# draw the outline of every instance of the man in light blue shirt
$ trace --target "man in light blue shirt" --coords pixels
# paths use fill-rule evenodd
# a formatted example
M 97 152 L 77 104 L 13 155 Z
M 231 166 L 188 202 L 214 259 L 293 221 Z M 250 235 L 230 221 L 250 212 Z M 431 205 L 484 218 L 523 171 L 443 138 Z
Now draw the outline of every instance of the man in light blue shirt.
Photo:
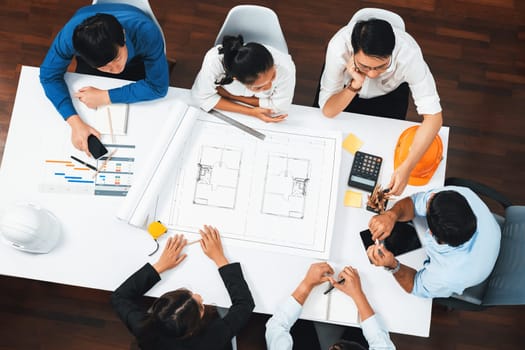
M 89 86 L 84 87 L 74 93 L 74 97 L 91 109 L 111 103 L 131 103 L 156 99 L 166 95 L 169 84 L 169 75 L 162 33 L 153 20 L 138 8 L 127 4 L 105 3 L 80 8 L 57 35 L 52 44 L 40 68 L 40 80 L 46 95 L 66 122 L 71 126 L 71 139 L 75 147 L 89 154 L 87 144 L 87 137 L 92 134 L 98 137 L 99 133 L 83 121 L 74 108 L 69 90 L 64 79 L 64 75 L 73 58 L 77 57 L 78 72 L 108 76 L 137 81 L 117 88 L 107 90 Z
M 357 307 L 361 322 L 363 333 L 369 345 L 369 349 L 396 349 L 390 340 L 388 331 L 383 326 L 375 314 L 362 290 L 359 275 L 356 269 L 349 266 L 345 267 L 339 275 L 339 280 L 345 279 L 344 283 L 339 283 L 331 277 L 334 271 L 330 265 L 324 262 L 311 265 L 305 277 L 292 294 L 280 306 L 277 311 L 269 320 L 266 325 L 266 339 L 268 350 L 284 350 L 293 348 L 293 341 L 290 330 L 301 314 L 302 306 L 308 297 L 313 288 L 326 281 L 330 281 L 334 287 L 340 290 L 353 299 Z M 341 340 L 329 348 L 341 350 L 349 348 L 353 345 L 352 350 L 359 346 L 357 343 Z
M 374 245 L 369 248 L 367 253 L 371 261 L 378 266 L 383 266 L 392 273 L 401 286 L 408 292 L 418 296 L 427 298 L 448 297 L 454 293 L 462 294 L 464 289 L 479 284 L 489 276 L 498 257 L 501 235 L 501 230 L 489 209 L 477 195 L 468 188 L 453 186 L 448 186 L 426 192 L 417 193 L 398 202 L 388 211 L 371 219 L 369 225 L 373 240 L 384 239 L 389 236 L 396 221 L 408 221 L 416 216 L 425 217 L 429 228 L 423 235 L 423 244 L 428 256 L 422 269 L 417 271 L 400 263 L 384 246 Z

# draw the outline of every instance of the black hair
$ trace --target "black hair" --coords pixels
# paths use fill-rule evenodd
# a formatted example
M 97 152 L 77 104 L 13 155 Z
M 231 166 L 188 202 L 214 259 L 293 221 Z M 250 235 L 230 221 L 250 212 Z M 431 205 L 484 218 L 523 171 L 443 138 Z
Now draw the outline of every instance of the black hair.
M 395 36 L 391 25 L 386 21 L 379 19 L 370 19 L 366 21 L 358 21 L 354 26 L 351 37 L 351 43 L 355 54 L 362 50 L 365 55 L 381 58 L 386 58 L 392 55 L 393 50 L 395 46 Z
M 192 297 L 193 293 L 186 289 L 182 288 L 164 294 L 154 302 L 148 312 L 148 315 L 140 327 L 139 336 L 139 345 L 147 347 L 159 340 L 160 334 L 180 339 L 184 339 L 192 337 L 201 333 L 212 319 L 216 318 L 218 315 L 215 307 L 209 306 L 204 306 L 204 316 L 201 317 L 202 306 Z
M 225 77 L 215 83 L 221 85 L 226 85 L 231 83 L 234 78 L 243 84 L 247 85 L 251 84 L 257 79 L 259 74 L 265 72 L 274 65 L 274 61 L 272 55 L 263 45 L 256 43 L 250 43 L 244 44 L 242 35 L 236 36 L 224 36 L 222 46 L 219 50 L 219 54 L 223 54 L 223 66 L 226 72 Z
M 91 66 L 95 68 L 102 67 L 116 58 L 119 47 L 124 46 L 125 42 L 124 30 L 121 24 L 113 15 L 99 13 L 95 15 L 87 18 L 76 27 L 73 34 L 73 45 L 78 54 Z
M 427 216 L 427 220 L 428 226 L 432 234 L 440 243 L 444 243 L 454 247 L 456 247 L 470 240 L 477 229 L 477 219 L 466 199 L 456 191 L 448 190 L 436 193 L 430 200 Z

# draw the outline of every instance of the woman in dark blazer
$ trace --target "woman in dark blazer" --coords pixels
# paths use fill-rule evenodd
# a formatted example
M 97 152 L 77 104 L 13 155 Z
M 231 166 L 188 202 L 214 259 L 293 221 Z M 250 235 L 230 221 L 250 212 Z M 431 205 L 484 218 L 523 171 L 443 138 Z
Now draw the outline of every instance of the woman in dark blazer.
M 239 263 L 229 263 L 224 255 L 219 233 L 214 227 L 206 226 L 200 231 L 202 237 L 200 243 L 203 251 L 217 266 L 221 277 L 232 301 L 232 305 L 224 317 L 219 317 L 215 308 L 203 304 L 201 296 L 186 289 L 180 289 L 166 293 L 156 300 L 148 310 L 140 304 L 141 297 L 159 281 L 161 273 L 180 264 L 187 256 L 182 251 L 187 242 L 181 234 L 170 237 L 160 258 L 154 265 L 146 264 L 126 280 L 111 296 L 111 302 L 118 315 L 132 333 L 136 336 L 139 346 L 143 349 L 231 349 L 231 340 L 247 322 L 254 307 L 254 302 L 245 280 Z

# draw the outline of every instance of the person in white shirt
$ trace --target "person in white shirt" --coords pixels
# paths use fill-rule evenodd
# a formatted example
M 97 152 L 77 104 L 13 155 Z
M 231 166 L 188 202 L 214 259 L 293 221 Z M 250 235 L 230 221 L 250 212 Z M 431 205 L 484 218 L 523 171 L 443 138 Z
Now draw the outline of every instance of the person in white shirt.
M 295 86 L 295 66 L 290 56 L 270 46 L 253 43 L 244 43 L 242 35 L 235 36 L 225 36 L 221 45 L 211 48 L 205 56 L 201 69 L 196 78 L 191 90 L 193 98 L 204 111 L 215 109 L 240 113 L 252 116 L 267 122 L 279 122 L 287 118 L 287 112 L 292 102 Z
M 284 350 L 293 348 L 293 339 L 290 333 L 290 329 L 300 316 L 303 305 L 313 288 L 326 281 L 330 281 L 335 287 L 353 299 L 357 307 L 364 336 L 369 345 L 369 349 L 396 349 L 390 339 L 389 334 L 373 311 L 362 289 L 358 271 L 350 266 L 346 266 L 339 275 L 339 280 L 345 279 L 344 283 L 338 283 L 332 276 L 334 272 L 331 266 L 325 262 L 312 264 L 303 280 L 292 294 L 280 306 L 275 314 L 266 322 L 266 341 L 268 350 Z M 329 347 L 330 350 L 359 349 L 364 349 L 364 347 L 355 342 L 335 339 L 336 343 Z
M 394 171 L 389 186 L 392 195 L 400 195 L 406 187 L 411 172 L 436 136 L 442 124 L 442 110 L 434 79 L 422 55 L 421 49 L 413 38 L 401 28 L 392 25 L 387 21 L 373 17 L 374 13 L 378 15 L 385 14 L 397 17 L 402 24 L 401 18 L 395 14 L 385 10 L 375 9 L 371 11 L 360 11 L 352 19 L 349 24 L 338 31 L 330 41 L 327 49 L 325 67 L 321 78 L 319 96 L 319 106 L 326 117 L 333 118 L 343 111 L 378 116 L 405 119 L 408 106 L 408 89 L 412 94 L 417 111 L 423 117 L 423 121 L 416 134 L 408 158 Z

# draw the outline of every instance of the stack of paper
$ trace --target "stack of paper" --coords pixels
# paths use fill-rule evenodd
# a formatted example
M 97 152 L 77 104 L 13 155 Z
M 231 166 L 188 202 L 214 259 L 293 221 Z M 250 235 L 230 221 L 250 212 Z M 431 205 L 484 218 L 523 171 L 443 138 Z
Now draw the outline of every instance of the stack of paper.
M 357 307 L 351 297 L 336 289 L 335 289 L 324 295 L 324 291 L 329 287 L 329 283 L 325 283 L 313 289 L 303 307 L 301 318 L 309 319 L 313 319 L 321 321 L 329 321 L 340 324 L 346 324 L 355 325 L 359 324 Z
M 112 104 L 98 107 L 95 113 L 95 117 L 91 126 L 98 130 L 101 134 L 114 135 L 126 135 L 127 131 L 128 109 L 128 104 Z

